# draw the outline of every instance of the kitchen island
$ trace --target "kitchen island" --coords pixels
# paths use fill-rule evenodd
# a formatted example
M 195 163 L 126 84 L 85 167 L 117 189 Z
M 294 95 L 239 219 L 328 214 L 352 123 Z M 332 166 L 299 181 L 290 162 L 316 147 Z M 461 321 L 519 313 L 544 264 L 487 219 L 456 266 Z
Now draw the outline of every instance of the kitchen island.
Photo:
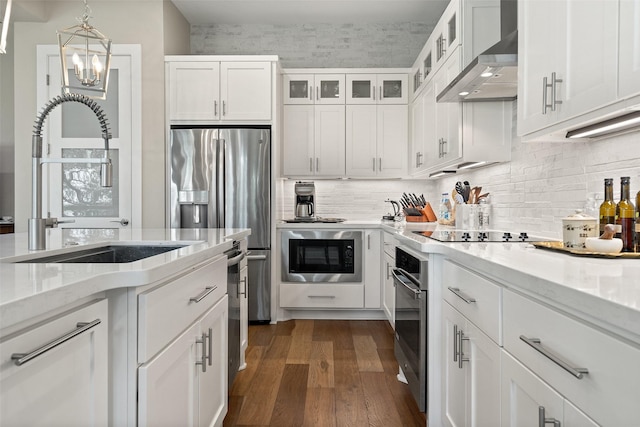
M 66 425 L 155 425 L 160 420 L 178 425 L 194 420 L 221 424 L 227 409 L 227 325 L 229 309 L 227 299 L 227 256 L 223 253 L 251 233 L 248 229 L 134 230 L 119 230 L 117 235 L 91 230 L 48 230 L 48 250 L 28 252 L 26 232 L 0 237 L 0 350 L 2 361 L 0 372 L 1 424 L 19 421 L 34 426 L 52 418 Z M 32 258 L 47 255 L 61 255 L 105 245 L 159 246 L 166 245 L 179 248 L 157 255 L 127 263 L 34 263 Z M 199 400 L 208 401 L 207 409 L 200 408 Z M 31 410 L 37 399 L 39 411 Z

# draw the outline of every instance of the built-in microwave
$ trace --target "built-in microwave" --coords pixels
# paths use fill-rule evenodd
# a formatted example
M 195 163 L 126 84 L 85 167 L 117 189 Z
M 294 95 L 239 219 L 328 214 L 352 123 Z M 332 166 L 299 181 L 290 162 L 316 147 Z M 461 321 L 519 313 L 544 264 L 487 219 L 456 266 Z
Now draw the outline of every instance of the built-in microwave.
M 282 235 L 281 247 L 282 269 L 281 277 L 283 282 L 304 282 L 321 283 L 325 282 L 340 283 L 346 282 L 357 283 L 362 281 L 363 231 L 321 230 L 283 230 Z

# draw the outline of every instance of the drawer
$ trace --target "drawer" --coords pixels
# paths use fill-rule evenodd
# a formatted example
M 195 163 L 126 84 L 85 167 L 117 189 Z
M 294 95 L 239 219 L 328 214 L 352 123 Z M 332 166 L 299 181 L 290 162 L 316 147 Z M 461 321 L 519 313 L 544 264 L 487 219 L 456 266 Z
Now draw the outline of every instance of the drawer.
M 443 298 L 460 312 L 499 345 L 502 345 L 501 320 L 501 298 L 502 287 L 448 260 L 443 261 L 442 281 L 443 285 L 442 290 Z
M 227 293 L 227 256 L 221 256 L 214 261 L 162 286 L 138 295 L 138 362 L 143 363 L 155 354 Z
M 281 284 L 279 300 L 282 308 L 315 308 L 338 309 L 359 309 L 364 307 L 364 286 L 361 284 L 332 284 L 305 283 L 301 284 Z
M 383 244 L 384 252 L 389 255 L 394 259 L 395 259 L 395 249 L 398 244 L 398 240 L 390 233 L 384 232 L 383 235 Z
M 640 398 L 640 350 L 584 323 L 509 290 L 505 290 L 503 298 L 504 328 L 504 348 L 570 401 L 600 424 L 614 426 L 638 426 L 637 406 Z M 568 368 L 584 368 L 588 370 L 580 379 L 560 365 L 565 363 Z M 540 340 L 537 346 L 540 351 L 523 341 L 520 337 Z

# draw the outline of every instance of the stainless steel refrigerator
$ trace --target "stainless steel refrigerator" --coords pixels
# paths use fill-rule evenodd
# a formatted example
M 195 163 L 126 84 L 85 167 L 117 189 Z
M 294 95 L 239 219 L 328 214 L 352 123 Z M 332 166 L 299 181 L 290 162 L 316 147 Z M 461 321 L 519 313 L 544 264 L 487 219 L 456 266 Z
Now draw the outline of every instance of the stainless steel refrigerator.
M 271 317 L 270 306 L 271 287 L 270 278 L 271 218 L 271 144 L 269 127 L 234 128 L 191 128 L 176 126 L 171 128 L 170 153 L 170 228 L 251 228 L 251 234 L 248 239 L 248 289 L 249 321 L 253 323 L 269 322 Z

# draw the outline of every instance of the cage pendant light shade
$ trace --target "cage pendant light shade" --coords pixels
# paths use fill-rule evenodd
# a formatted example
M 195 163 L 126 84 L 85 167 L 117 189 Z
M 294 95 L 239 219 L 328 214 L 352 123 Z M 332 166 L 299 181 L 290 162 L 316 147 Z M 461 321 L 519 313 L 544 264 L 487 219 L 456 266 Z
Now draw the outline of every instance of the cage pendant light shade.
M 86 11 L 82 18 L 77 19 L 81 22 L 77 25 L 63 30 L 57 31 L 61 62 L 62 93 L 79 93 L 95 99 L 106 99 L 111 57 L 111 41 L 88 23 L 88 7 L 85 2 Z

